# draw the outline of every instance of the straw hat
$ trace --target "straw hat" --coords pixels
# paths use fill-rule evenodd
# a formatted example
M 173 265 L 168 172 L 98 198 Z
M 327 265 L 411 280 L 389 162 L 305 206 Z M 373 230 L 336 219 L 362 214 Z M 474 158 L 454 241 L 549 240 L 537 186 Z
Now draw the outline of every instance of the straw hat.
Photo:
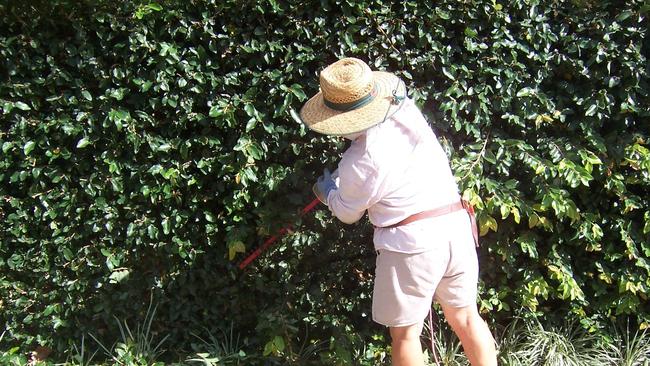
M 394 114 L 400 108 L 406 94 L 405 85 L 396 75 L 386 72 L 372 71 L 366 63 L 356 58 L 344 58 L 325 68 L 320 75 L 320 91 L 306 102 L 300 112 L 301 119 L 308 127 L 316 132 L 328 135 L 346 135 L 360 132 L 382 122 Z

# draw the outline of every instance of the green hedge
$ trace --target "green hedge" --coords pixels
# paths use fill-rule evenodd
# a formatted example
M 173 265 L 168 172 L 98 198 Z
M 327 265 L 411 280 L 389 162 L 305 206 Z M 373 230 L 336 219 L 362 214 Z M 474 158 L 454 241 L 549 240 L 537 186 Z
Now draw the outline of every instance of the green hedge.
M 7 331 L 1 345 L 46 346 L 57 349 L 59 359 L 87 332 L 105 340 L 115 336 L 114 316 L 130 321 L 142 319 L 151 296 L 159 306 L 154 327 L 157 334 L 170 334 L 171 350 L 181 353 L 193 343 L 191 332 L 234 325 L 248 347 L 282 357 L 306 338 L 330 342 L 321 357 L 329 362 L 359 359 L 359 349 L 382 343 L 383 330 L 369 319 L 374 261 L 369 224 L 339 225 L 324 208 L 296 223 L 296 230 L 243 274 L 234 266 L 247 251 L 287 222 L 297 221 L 300 208 L 311 200 L 310 186 L 324 166 L 334 167 L 344 142 L 320 137 L 294 122 L 288 115 L 317 90 L 317 72 L 343 55 L 360 57 L 376 68 L 399 72 L 448 151 L 465 197 L 476 205 L 482 237 L 480 307 L 492 324 L 505 324 L 512 315 L 537 315 L 550 322 L 574 316 L 592 331 L 623 317 L 641 328 L 650 325 L 650 210 L 650 180 L 647 7 L 640 1 L 409 1 L 398 4 L 388 1 L 195 1 L 149 3 L 58 1 L 0 5 L 0 105 L 2 112 L 0 179 L 0 319 Z

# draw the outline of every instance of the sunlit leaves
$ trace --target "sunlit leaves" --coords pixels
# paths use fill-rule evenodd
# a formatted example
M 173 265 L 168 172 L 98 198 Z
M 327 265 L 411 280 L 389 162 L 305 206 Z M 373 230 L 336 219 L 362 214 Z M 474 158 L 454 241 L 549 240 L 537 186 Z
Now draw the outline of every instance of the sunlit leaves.
M 289 337 L 276 331 L 285 326 L 275 313 L 311 320 L 317 329 L 352 329 L 349 313 L 362 314 L 371 296 L 370 278 L 349 268 L 372 270 L 371 226 L 366 223 L 340 230 L 325 208 L 297 223 L 298 229 L 262 259 L 254 275 L 235 283 L 229 266 L 283 224 L 296 220 L 295 214 L 311 197 L 310 186 L 323 166 L 334 166 L 345 144 L 317 136 L 295 118 L 305 100 L 318 91 L 318 74 L 326 64 L 343 55 L 363 58 L 373 69 L 393 71 L 402 77 L 443 144 L 464 197 L 475 206 L 481 239 L 481 309 L 497 322 L 524 308 L 552 319 L 572 314 L 590 326 L 618 314 L 630 314 L 647 322 L 650 244 L 648 113 L 647 38 L 638 0 L 616 5 L 596 1 L 588 12 L 571 2 L 480 1 L 472 6 L 457 1 L 386 3 L 358 2 L 109 2 L 95 9 L 44 1 L 53 11 L 5 19 L 0 51 L 4 81 L 0 87 L 0 106 L 5 128 L 0 132 L 1 230 L 7 236 L 0 247 L 0 265 L 11 278 L 0 281 L 0 300 L 9 315 L 20 320 L 8 324 L 17 340 L 38 344 L 58 341 L 32 336 L 57 330 L 61 344 L 70 344 L 63 334 L 73 329 L 63 320 L 100 317 L 106 312 L 137 313 L 140 296 L 157 290 L 166 296 L 169 326 L 196 322 L 217 323 L 227 314 L 240 319 L 270 357 L 283 357 L 301 324 L 288 326 Z M 332 359 L 355 361 L 339 343 L 332 343 Z M 200 291 L 217 294 L 207 307 L 194 300 Z M 264 298 L 262 315 L 252 315 Z
M 164 9 L 163 8 L 160 4 L 153 2 L 151 2 L 147 4 L 142 4 L 138 6 L 133 15 L 136 18 L 140 20 L 142 19 L 153 12 L 158 12 Z
M 84 137 L 85 138 L 80 139 L 77 143 L 76 147 L 79 148 L 83 148 L 89 145 L 90 144 L 90 140 L 89 139 Z
M 24 111 L 28 111 L 32 109 L 28 104 L 21 101 L 18 101 L 13 104 L 14 107 L 20 110 Z
M 298 98 L 299 101 L 304 101 L 308 98 L 304 91 L 301 85 L 295 83 L 288 87 L 284 85 L 280 86 L 281 90 L 286 91 L 284 92 L 290 93 Z
M 437 94 L 441 99 L 440 108 L 449 122 L 436 124 L 441 130 L 450 125 L 457 132 L 466 132 L 469 124 L 484 121 L 479 138 L 470 139 L 454 156 L 452 165 L 464 188 L 463 197 L 475 197 L 480 232 L 494 246 L 487 250 L 500 256 L 512 250 L 512 238 L 518 243 L 522 254 L 546 259 L 550 244 L 564 259 L 547 272 L 561 285 L 548 290 L 547 295 L 574 302 L 594 291 L 605 291 L 604 287 L 580 285 L 582 278 L 588 278 L 593 262 L 582 258 L 584 253 L 621 265 L 627 252 L 628 263 L 639 269 L 639 283 L 650 284 L 639 250 L 642 236 L 648 234 L 647 212 L 640 212 L 647 204 L 648 190 L 647 135 L 639 130 L 638 118 L 648 118 L 639 108 L 640 100 L 647 104 L 647 98 L 631 94 L 623 85 L 636 89 L 635 77 L 648 78 L 637 74 L 639 57 L 638 29 L 636 24 L 626 30 L 597 17 L 583 18 L 586 23 L 600 26 L 607 42 L 592 42 L 584 31 L 588 26 L 580 27 L 580 32 L 571 34 L 547 21 L 553 18 L 548 9 L 526 7 L 527 15 L 520 22 L 525 29 L 519 42 L 505 26 L 492 31 L 493 48 L 484 50 L 475 46 L 462 55 L 474 61 L 464 63 L 473 73 L 462 72 L 462 66 L 442 64 L 439 79 L 448 87 Z M 466 37 L 465 44 L 478 44 L 483 33 L 472 23 L 464 23 L 460 37 Z M 632 45 L 624 56 L 614 46 L 613 34 L 629 39 Z M 540 300 L 531 289 L 518 291 L 529 307 L 537 308 Z M 469 102 L 476 86 L 487 84 L 495 86 L 485 91 L 489 103 L 477 98 Z M 626 295 L 616 309 L 636 309 L 636 300 Z M 558 57 L 549 51 L 558 42 L 566 44 L 568 53 Z M 611 285 L 614 269 L 603 265 L 602 279 Z M 587 68 L 581 57 L 587 51 L 598 65 Z M 619 218 L 627 224 L 624 237 L 614 225 Z M 495 118 L 481 119 L 483 102 Z M 513 179 L 520 184 L 510 189 L 505 182 Z M 587 75 L 599 75 L 600 79 L 578 80 Z M 510 24 L 513 13 L 507 18 L 495 18 Z M 514 270 L 504 270 L 504 275 L 511 276 Z M 625 72 L 615 66 L 624 63 Z M 570 269 L 572 262 L 582 264 Z M 509 67 L 496 66 L 501 61 Z M 540 241 L 537 235 L 549 239 Z M 623 75 L 637 75 L 626 79 Z M 472 57 L 472 52 L 483 56 Z M 606 303 L 597 303 L 605 309 Z
M 29 155 L 34 149 L 36 147 L 36 143 L 33 141 L 28 141 L 24 144 L 23 149 L 23 151 L 25 155 Z

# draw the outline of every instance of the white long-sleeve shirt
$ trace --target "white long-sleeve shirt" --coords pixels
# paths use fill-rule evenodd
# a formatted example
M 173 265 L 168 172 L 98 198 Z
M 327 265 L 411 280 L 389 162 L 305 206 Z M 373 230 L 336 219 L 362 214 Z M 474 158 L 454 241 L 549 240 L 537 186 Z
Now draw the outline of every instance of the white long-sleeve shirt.
M 338 188 L 330 191 L 327 198 L 328 205 L 333 214 L 343 222 L 353 223 L 359 220 L 366 210 L 372 224 L 376 227 L 373 240 L 376 250 L 383 249 L 405 253 L 416 253 L 426 251 L 431 243 L 425 236 L 457 228 L 449 227 L 450 221 L 438 218 L 422 220 L 394 228 L 382 228 L 396 223 L 413 214 L 460 201 L 458 188 L 450 168 L 448 159 L 432 130 L 413 101 L 407 99 L 399 111 L 382 123 L 371 128 L 355 140 L 344 153 L 338 167 Z

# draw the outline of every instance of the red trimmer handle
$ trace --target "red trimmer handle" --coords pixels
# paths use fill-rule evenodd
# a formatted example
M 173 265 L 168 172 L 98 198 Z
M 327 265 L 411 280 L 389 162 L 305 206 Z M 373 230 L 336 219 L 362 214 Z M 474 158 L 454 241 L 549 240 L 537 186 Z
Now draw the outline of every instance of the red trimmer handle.
M 291 230 L 292 226 L 293 225 L 289 224 L 278 231 L 278 233 L 270 237 L 260 246 L 239 263 L 238 267 L 242 270 L 252 262 L 265 250 L 269 247 L 279 238 Z M 315 207 L 317 206 L 320 201 L 318 198 L 316 198 L 301 210 L 300 215 L 301 216 L 311 211 Z

